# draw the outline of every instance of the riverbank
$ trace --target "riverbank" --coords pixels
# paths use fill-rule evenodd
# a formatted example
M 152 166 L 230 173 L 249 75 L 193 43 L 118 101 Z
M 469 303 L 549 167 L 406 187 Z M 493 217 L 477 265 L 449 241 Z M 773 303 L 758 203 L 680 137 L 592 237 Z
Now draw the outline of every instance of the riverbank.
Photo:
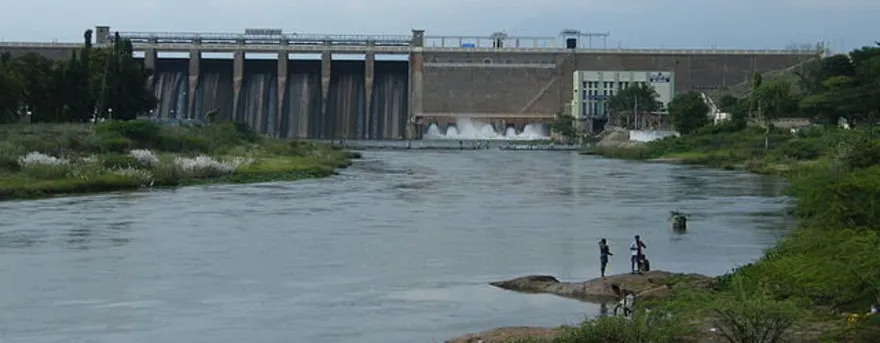
M 527 341 L 559 343 L 611 341 L 618 342 L 637 342 L 636 336 L 649 337 L 655 341 L 725 342 L 721 331 L 741 342 L 773 342 L 755 337 L 761 333 L 802 342 L 817 342 L 823 339 L 838 342 L 870 342 L 880 334 L 880 315 L 848 323 L 849 314 L 864 314 L 880 301 L 880 261 L 874 254 L 880 247 L 880 167 L 880 135 L 875 131 L 844 130 L 835 128 L 812 128 L 795 133 L 775 129 L 765 138 L 762 128 L 709 127 L 690 135 L 628 146 L 602 147 L 586 152 L 607 157 L 645 161 L 688 164 L 785 176 L 793 183 L 788 193 L 797 200 L 794 212 L 801 220 L 801 225 L 757 261 L 734 269 L 731 273 L 715 278 L 713 287 L 672 287 L 665 296 L 642 299 L 638 306 L 643 309 L 651 309 L 651 313 L 641 312 L 632 322 L 613 317 L 591 319 L 574 328 L 542 329 L 504 328 L 459 338 L 452 342 L 465 342 L 477 336 L 485 342 Z
M 199 126 L 162 126 L 145 121 L 107 122 L 96 125 L 61 124 L 2 125 L 0 131 L 0 200 L 36 198 L 70 194 L 96 193 L 154 187 L 170 187 L 209 183 L 245 183 L 275 181 L 289 181 L 334 175 L 337 168 L 346 168 L 357 155 L 333 148 L 328 144 L 277 140 L 260 136 L 245 125 L 228 123 Z

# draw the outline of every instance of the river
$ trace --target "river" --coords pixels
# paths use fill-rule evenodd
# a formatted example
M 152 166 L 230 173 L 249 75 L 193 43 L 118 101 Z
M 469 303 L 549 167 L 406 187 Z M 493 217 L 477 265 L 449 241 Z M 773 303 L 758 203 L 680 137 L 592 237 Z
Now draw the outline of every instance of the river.
M 769 177 L 683 166 L 628 162 L 560 152 L 482 150 L 478 151 L 404 151 L 370 152 L 337 177 L 288 183 L 200 186 L 177 189 L 0 203 L 0 342 L 88 342 L 360 342 L 437 342 L 465 333 L 503 326 L 529 325 L 546 326 L 574 323 L 598 312 L 598 306 L 547 295 L 527 295 L 491 288 L 486 282 L 530 274 L 551 274 L 566 280 L 585 280 L 598 276 L 597 239 L 607 237 L 615 255 L 610 262 L 610 274 L 628 271 L 628 247 L 632 234 L 642 234 L 653 269 L 719 274 L 756 258 L 795 223 L 784 215 L 783 181 Z M 693 213 L 687 235 L 672 234 L 668 217 L 670 209 Z

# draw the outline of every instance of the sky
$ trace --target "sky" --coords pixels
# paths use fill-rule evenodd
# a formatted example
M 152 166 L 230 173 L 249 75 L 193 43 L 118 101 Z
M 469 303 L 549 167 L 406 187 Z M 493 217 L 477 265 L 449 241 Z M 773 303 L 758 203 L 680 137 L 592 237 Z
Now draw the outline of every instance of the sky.
M 224 0 L 202 1 L 180 0 L 0 0 L 0 41 L 48 41 L 77 42 L 81 40 L 82 32 L 97 25 L 109 25 L 114 32 L 243 32 L 245 28 L 275 28 L 290 32 L 336 34 L 410 34 L 412 28 L 425 29 L 427 36 L 452 36 L 456 35 L 487 36 L 496 31 L 504 31 L 511 36 L 557 36 L 562 29 L 570 28 L 588 32 L 610 32 L 608 47 L 637 48 L 683 48 L 780 49 L 793 44 L 815 43 L 822 39 L 834 51 L 848 50 L 880 40 L 880 0 L 583 0 L 482 0 L 405 1 L 401 0 Z

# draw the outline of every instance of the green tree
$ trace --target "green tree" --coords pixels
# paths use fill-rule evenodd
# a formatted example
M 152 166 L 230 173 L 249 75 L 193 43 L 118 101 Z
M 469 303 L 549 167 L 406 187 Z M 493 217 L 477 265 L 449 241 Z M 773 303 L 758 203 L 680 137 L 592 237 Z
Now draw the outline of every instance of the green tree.
M 553 123 L 551 123 L 550 128 L 553 132 L 556 132 L 563 136 L 570 138 L 575 138 L 579 135 L 575 126 L 575 122 L 576 118 L 571 115 L 561 113 L 557 113 L 557 114 Z
M 765 149 L 769 149 L 769 136 L 774 120 L 796 109 L 797 101 L 792 94 L 791 84 L 787 81 L 780 79 L 775 79 L 768 82 L 761 82 L 753 90 L 752 96 L 757 104 L 758 114 L 758 118 L 765 128 Z
M 641 126 L 636 124 L 642 114 L 656 112 L 660 110 L 660 105 L 657 100 L 659 96 L 653 86 L 643 83 L 633 83 L 628 87 L 619 91 L 608 100 L 608 108 L 617 118 L 617 125 L 629 128 L 636 129 Z
M 737 127 L 744 128 L 748 121 L 749 112 L 748 103 L 734 96 L 728 94 L 721 97 L 719 104 L 721 110 L 730 114 L 731 120 Z
M 669 104 L 669 113 L 672 123 L 676 130 L 682 134 L 688 134 L 693 132 L 700 128 L 710 124 L 709 116 L 710 108 L 703 100 L 702 95 L 698 92 L 688 92 L 676 96 Z

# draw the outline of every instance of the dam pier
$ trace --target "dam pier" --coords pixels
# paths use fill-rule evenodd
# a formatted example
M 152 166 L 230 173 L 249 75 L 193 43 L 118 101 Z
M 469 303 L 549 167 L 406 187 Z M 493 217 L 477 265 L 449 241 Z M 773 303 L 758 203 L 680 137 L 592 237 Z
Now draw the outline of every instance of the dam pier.
M 609 118 L 604 102 L 618 90 L 636 82 L 650 83 L 657 90 L 664 105 L 680 92 L 725 88 L 746 81 L 751 73 L 784 69 L 818 57 L 819 51 L 787 50 L 721 50 L 617 49 L 597 48 L 581 34 L 556 37 L 518 37 L 503 35 L 460 37 L 426 35 L 423 29 L 404 35 L 337 35 L 286 33 L 276 29 L 250 29 L 242 33 L 153 33 L 119 32 L 119 37 L 132 40 L 135 56 L 153 71 L 149 83 L 160 102 L 151 117 L 202 120 L 208 112 L 216 111 L 219 119 L 246 122 L 262 133 L 284 138 L 387 140 L 460 133 L 462 119 L 476 124 L 475 134 L 523 134 L 554 121 L 555 115 L 567 109 L 588 129 L 600 131 Z M 65 59 L 82 44 L 47 42 L 0 42 L 0 51 L 16 56 L 34 52 L 55 59 Z M 95 29 L 95 46 L 111 45 L 114 35 L 106 25 Z

